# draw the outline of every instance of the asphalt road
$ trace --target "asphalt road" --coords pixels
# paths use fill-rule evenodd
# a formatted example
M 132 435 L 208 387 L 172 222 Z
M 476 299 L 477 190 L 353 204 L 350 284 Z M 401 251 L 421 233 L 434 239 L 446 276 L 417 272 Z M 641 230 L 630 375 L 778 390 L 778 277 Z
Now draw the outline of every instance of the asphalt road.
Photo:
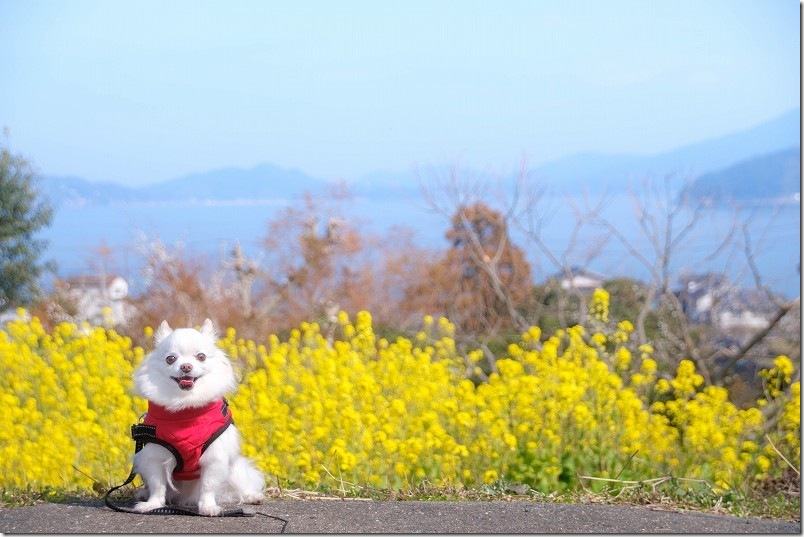
M 286 519 L 285 533 L 624 533 L 764 533 L 801 534 L 801 523 L 694 512 L 659 510 L 646 507 L 634 507 L 593 504 L 560 504 L 523 501 L 459 502 L 319 500 L 273 500 L 256 507 L 257 511 Z M 215 518 L 167 515 L 137 515 L 111 511 L 100 500 L 59 504 L 46 503 L 20 508 L 0 508 L 0 533 L 279 533 L 282 529 L 282 522 L 263 516 L 228 518 Z

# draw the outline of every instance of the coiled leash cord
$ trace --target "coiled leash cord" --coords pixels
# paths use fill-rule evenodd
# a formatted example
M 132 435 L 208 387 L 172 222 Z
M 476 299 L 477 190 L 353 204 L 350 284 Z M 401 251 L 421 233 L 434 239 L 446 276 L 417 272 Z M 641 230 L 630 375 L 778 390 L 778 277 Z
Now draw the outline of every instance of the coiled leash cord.
M 207 516 L 193 510 L 174 506 L 168 506 L 157 508 L 144 512 L 140 512 L 130 508 L 113 504 L 110 498 L 111 493 L 129 484 L 133 481 L 137 474 L 133 466 L 130 474 L 124 483 L 108 490 L 104 497 L 104 502 L 106 506 L 115 511 L 133 514 L 156 515 L 176 515 L 199 516 Z M 221 512 L 217 517 L 251 517 L 259 515 L 273 519 L 282 522 L 282 526 L 279 533 L 284 533 L 287 525 L 288 521 L 279 517 L 262 513 L 250 508 L 240 508 Z M 132 426 L 132 435 L 136 441 L 135 450 L 135 454 L 142 449 L 144 442 L 133 434 L 135 426 Z

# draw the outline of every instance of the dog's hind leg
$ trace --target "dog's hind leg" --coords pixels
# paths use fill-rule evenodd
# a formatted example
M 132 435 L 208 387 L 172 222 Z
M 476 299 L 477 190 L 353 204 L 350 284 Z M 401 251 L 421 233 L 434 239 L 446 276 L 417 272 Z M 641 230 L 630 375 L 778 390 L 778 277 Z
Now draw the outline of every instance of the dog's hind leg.
M 258 469 L 254 467 L 251 461 L 242 456 L 237 456 L 232 464 L 229 481 L 239 497 L 237 499 L 241 502 L 251 504 L 260 504 L 264 499 L 265 479 L 263 475 Z

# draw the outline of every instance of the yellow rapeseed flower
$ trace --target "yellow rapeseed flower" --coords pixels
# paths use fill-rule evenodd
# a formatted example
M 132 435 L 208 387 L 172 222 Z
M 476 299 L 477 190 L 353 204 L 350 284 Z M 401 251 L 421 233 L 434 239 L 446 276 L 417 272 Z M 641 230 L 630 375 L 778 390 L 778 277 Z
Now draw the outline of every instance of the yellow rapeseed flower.
M 610 294 L 604 289 L 598 288 L 594 290 L 590 304 L 589 309 L 590 314 L 596 319 L 603 322 L 608 322 Z
M 341 311 L 335 341 L 328 341 L 317 322 L 303 323 L 284 338 L 267 334 L 264 343 L 239 338 L 231 327 L 218 344 L 244 370 L 241 386 L 230 399 L 243 440 L 243 450 L 264 472 L 288 487 L 342 486 L 344 482 L 400 489 L 422 483 L 453 483 L 468 487 L 504 480 L 525 483 L 544 492 L 572 489 L 579 469 L 592 468 L 600 474 L 638 480 L 653 477 L 654 468 L 629 463 L 633 454 L 675 474 L 719 483 L 721 488 L 749 477 L 750 472 L 772 472 L 775 452 L 765 445 L 764 428 L 769 421 L 758 408 L 736 409 L 724 388 L 705 387 L 692 362 L 683 360 L 671 380 L 656 379 L 657 365 L 647 344 L 636 348 L 627 339 L 633 327 L 624 321 L 611 331 L 597 322 L 593 332 L 578 326 L 544 335 L 533 326 L 496 359 L 497 371 L 484 383 L 465 375 L 486 357 L 481 349 L 459 353 L 448 319 L 427 319 L 419 336 L 389 340 L 375 337 L 369 312 L 357 312 L 353 321 Z M 145 409 L 145 402 L 132 395 L 130 374 L 145 352 L 111 329 L 61 324 L 48 333 L 35 318 L 22 317 L 0 330 L 0 403 L 8 410 L 0 415 L 0 487 L 92 487 L 92 481 L 71 469 L 73 465 L 104 483 L 116 483 L 126 474 L 132 445 L 127 429 Z M 781 380 L 773 400 L 779 412 L 772 440 L 795 465 L 800 461 L 800 383 L 783 383 L 790 371 L 789 360 L 779 356 L 765 378 Z M 596 320 L 607 322 L 609 294 L 600 291 L 594 299 Z

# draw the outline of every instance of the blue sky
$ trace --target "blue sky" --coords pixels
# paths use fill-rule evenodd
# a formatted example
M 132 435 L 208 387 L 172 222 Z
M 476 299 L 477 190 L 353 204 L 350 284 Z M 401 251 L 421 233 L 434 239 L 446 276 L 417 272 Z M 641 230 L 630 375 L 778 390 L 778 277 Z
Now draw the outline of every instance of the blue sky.
M 798 0 L 652 0 L 346 1 L 236 1 L 0 0 L 0 126 L 8 128 L 12 149 L 29 157 L 43 173 L 140 185 L 225 166 L 251 167 L 266 161 L 325 179 L 354 179 L 375 171 L 407 171 L 418 165 L 453 162 L 499 170 L 513 170 L 524 156 L 534 165 L 579 152 L 654 154 L 753 126 L 800 106 L 800 25 Z

